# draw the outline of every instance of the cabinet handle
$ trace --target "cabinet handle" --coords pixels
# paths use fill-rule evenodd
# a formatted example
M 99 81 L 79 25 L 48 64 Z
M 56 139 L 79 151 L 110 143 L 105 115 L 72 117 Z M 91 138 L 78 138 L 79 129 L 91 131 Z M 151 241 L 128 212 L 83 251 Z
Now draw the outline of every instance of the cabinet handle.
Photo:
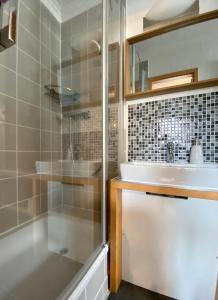
M 157 196 L 162 197 L 173 198 L 185 200 L 188 200 L 188 197 L 175 195 L 162 194 L 149 192 L 146 192 L 147 195 Z

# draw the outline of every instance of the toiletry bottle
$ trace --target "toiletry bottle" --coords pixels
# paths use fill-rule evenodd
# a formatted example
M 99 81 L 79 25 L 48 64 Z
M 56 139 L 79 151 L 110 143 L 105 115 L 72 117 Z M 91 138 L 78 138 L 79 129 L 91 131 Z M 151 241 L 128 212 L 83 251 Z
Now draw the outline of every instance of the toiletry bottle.
M 203 162 L 203 152 L 201 144 L 200 146 L 200 141 L 196 138 L 192 147 L 191 148 L 190 159 L 190 163 L 193 164 L 202 164 Z

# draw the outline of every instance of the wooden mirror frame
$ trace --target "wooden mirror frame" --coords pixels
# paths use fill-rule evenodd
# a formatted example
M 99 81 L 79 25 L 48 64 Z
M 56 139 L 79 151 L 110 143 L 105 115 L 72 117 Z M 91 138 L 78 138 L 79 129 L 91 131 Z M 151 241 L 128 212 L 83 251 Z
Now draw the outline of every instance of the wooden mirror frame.
M 125 98 L 127 101 L 132 100 L 154 96 L 164 94 L 177 92 L 197 89 L 215 86 L 218 86 L 218 77 L 206 80 L 199 81 L 195 81 L 191 83 L 179 85 L 163 88 L 153 90 L 149 89 L 142 92 L 131 93 L 130 88 L 130 63 L 129 52 L 130 46 L 137 43 L 175 30 L 197 24 L 218 18 L 218 9 L 212 11 L 196 15 L 181 17 L 171 21 L 155 25 L 147 28 L 147 30 L 140 34 L 126 39 L 125 60 L 125 83 L 124 87 L 125 91 Z

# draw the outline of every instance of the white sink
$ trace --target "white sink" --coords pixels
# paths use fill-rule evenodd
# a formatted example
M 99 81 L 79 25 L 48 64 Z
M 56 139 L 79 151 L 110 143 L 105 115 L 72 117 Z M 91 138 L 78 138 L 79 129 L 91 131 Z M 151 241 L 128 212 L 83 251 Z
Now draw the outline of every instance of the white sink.
M 84 160 L 78 161 L 64 160 L 61 160 L 53 162 L 45 161 L 37 161 L 36 164 L 36 170 L 38 174 L 60 175 L 67 176 L 84 177 L 88 177 L 96 175 L 101 168 L 101 161 L 90 161 Z
M 198 165 L 190 164 L 179 164 L 155 163 L 133 162 L 130 163 L 124 163 L 120 165 L 121 173 L 122 180 L 131 182 L 135 182 L 147 184 L 154 185 L 168 186 L 202 190 L 214 190 L 218 191 L 218 164 L 202 164 Z

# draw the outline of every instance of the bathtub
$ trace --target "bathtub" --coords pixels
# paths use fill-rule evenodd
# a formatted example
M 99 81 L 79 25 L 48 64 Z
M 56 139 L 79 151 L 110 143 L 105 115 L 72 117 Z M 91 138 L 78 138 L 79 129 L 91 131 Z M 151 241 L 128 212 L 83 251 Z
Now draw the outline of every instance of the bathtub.
M 95 222 L 64 214 L 63 212 L 53 211 L 32 222 L 24 225 L 14 231 L 1 237 L 0 242 L 0 299 L 9 299 L 8 295 L 12 293 L 19 299 L 44 300 L 56 299 L 71 281 L 86 262 L 95 249 L 97 243 L 97 239 L 100 235 L 100 223 Z M 41 275 L 51 278 L 51 286 L 42 283 L 39 287 L 39 282 L 43 279 Z M 37 278 L 33 285 L 33 278 Z M 36 274 L 40 274 L 40 270 L 43 270 L 40 276 Z

